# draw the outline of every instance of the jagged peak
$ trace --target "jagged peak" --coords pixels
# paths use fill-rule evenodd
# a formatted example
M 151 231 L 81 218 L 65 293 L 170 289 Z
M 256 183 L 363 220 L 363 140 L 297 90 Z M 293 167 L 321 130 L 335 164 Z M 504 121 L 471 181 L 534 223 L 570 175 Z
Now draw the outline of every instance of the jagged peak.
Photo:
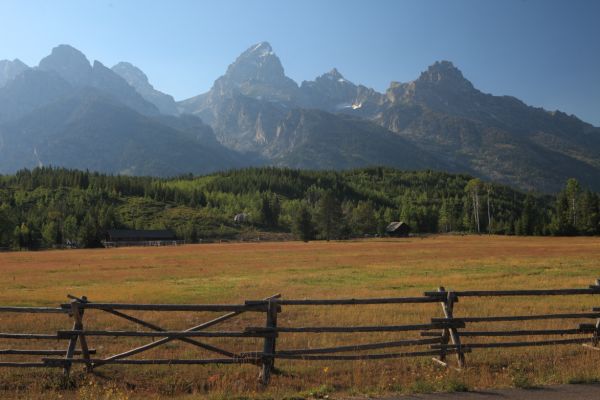
M 352 82 L 351 82 L 344 78 L 344 76 L 340 73 L 338 69 L 334 67 L 329 71 L 316 78 L 315 81 L 318 82 L 329 81 L 343 83 L 348 83 L 353 85 Z
M 326 78 L 332 80 L 340 81 L 341 82 L 346 81 L 342 74 L 338 71 L 338 69 L 334 67 L 330 71 L 326 73 L 321 76 L 322 78 Z
M 239 86 L 251 81 L 258 81 L 274 83 L 283 83 L 287 86 L 293 86 L 298 87 L 295 83 L 285 76 L 285 72 L 280 60 L 273 51 L 271 45 L 267 42 L 260 42 L 250 47 L 239 56 L 228 68 L 225 74 L 215 82 L 216 87 L 222 88 L 227 87 Z
M 11 64 L 9 65 L 25 68 L 29 68 L 27 64 L 26 64 L 18 58 L 16 58 L 12 60 L 13 61 L 7 59 L 3 60 L 0 60 L 0 64 Z
M 420 77 L 415 81 L 418 83 L 441 84 L 445 84 L 449 83 L 472 87 L 472 84 L 466 79 L 464 77 L 461 71 L 450 61 L 444 60 L 441 61 L 437 61 L 433 64 L 429 66 L 427 70 L 421 73 Z
M 86 56 L 80 51 L 69 45 L 63 44 L 52 49 L 51 54 L 41 60 L 38 69 L 46 71 L 52 71 L 57 73 L 65 80 L 72 84 L 79 85 L 84 85 L 88 83 L 92 70 L 90 63 Z
M 16 64 L 27 67 L 29 66 L 18 58 L 15 58 L 13 61 L 14 64 Z
M 141 69 L 134 65 L 128 62 L 119 62 L 111 68 L 113 71 L 125 79 L 130 83 L 134 82 L 145 83 L 149 83 L 149 80 L 147 76 Z
M 52 60 L 57 59 L 68 61 L 74 63 L 87 64 L 85 65 L 90 66 L 90 63 L 86 56 L 79 50 L 70 45 L 66 44 L 60 44 L 52 49 L 51 54 L 40 61 L 40 67 Z
M 241 56 L 252 56 L 265 57 L 270 55 L 274 55 L 273 50 L 269 42 L 263 41 L 248 48 Z
M 27 65 L 17 58 L 13 60 L 0 60 L 0 87 L 2 87 L 9 81 L 15 78 L 19 75 L 30 68 Z

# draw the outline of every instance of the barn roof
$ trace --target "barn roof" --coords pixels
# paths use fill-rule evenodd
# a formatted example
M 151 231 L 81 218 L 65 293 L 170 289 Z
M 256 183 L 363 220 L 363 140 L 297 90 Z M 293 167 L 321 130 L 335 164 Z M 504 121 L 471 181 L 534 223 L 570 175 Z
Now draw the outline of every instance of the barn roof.
M 174 232 L 170 230 L 132 230 L 112 229 L 107 231 L 107 235 L 113 240 L 153 240 L 176 239 L 176 236 Z

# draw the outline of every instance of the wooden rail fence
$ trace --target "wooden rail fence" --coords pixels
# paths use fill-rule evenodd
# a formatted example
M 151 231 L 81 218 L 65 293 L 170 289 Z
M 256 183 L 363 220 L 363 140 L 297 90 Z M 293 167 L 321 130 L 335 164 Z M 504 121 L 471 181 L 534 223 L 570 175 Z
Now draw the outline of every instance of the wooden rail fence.
M 0 307 L 0 313 L 51 314 L 69 315 L 73 328 L 49 333 L 28 333 L 6 332 L 0 333 L 0 340 L 61 341 L 67 345 L 61 349 L 0 349 L 0 357 L 25 356 L 41 356 L 40 361 L 8 361 L 0 359 L 0 367 L 60 367 L 67 377 L 74 364 L 83 364 L 88 372 L 100 366 L 111 364 L 139 365 L 240 364 L 254 364 L 260 368 L 259 379 L 264 384 L 268 384 L 276 359 L 299 360 L 370 360 L 425 356 L 442 365 L 448 366 L 448 355 L 456 355 L 458 368 L 465 367 L 465 354 L 478 349 L 582 344 L 590 349 L 600 350 L 600 307 L 593 308 L 588 312 L 454 317 L 455 306 L 461 298 L 478 297 L 600 295 L 600 280 L 587 288 L 565 289 L 452 291 L 441 287 L 436 291 L 426 292 L 419 297 L 305 300 L 283 299 L 277 294 L 261 300 L 247 301 L 241 304 L 134 304 L 93 302 L 84 297 L 67 296 L 71 302 L 55 307 Z M 443 317 L 435 316 L 425 323 L 408 325 L 343 326 L 309 326 L 297 327 L 278 324 L 278 316 L 284 307 L 305 306 L 347 306 L 440 303 Z M 276 345 L 280 335 L 292 333 L 299 334 L 360 333 L 367 332 L 418 332 L 416 338 L 329 347 L 294 349 L 278 349 Z M 217 317 L 183 330 L 172 331 L 132 315 L 130 311 L 183 312 L 209 312 L 222 314 Z M 215 354 L 216 358 L 131 359 L 136 355 L 172 341 L 179 341 Z M 151 342 L 125 351 L 99 358 L 95 349 L 89 347 L 88 341 L 101 336 L 151 338 Z M 528 321 L 540 320 L 595 321 L 591 323 L 578 323 L 567 329 L 476 330 L 477 324 Z M 84 327 L 84 314 L 85 310 L 98 310 L 126 320 L 149 330 L 89 330 Z M 232 351 L 204 342 L 205 338 L 263 339 L 262 350 L 243 352 Z M 212 330 L 208 329 L 246 313 L 265 313 L 265 326 L 249 326 L 239 330 Z M 364 354 L 363 351 L 393 349 L 403 347 L 419 348 L 419 350 Z M 470 342 L 471 338 L 487 338 L 509 338 L 503 341 L 489 342 Z M 538 340 L 515 341 L 514 337 L 542 337 Z

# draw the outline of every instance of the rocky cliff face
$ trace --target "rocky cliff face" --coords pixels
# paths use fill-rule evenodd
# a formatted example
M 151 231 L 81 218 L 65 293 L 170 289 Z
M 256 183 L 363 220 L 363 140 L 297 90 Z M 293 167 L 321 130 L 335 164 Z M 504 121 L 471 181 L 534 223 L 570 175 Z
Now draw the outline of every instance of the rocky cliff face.
M 351 82 L 345 79 L 338 70 L 335 68 L 330 71 L 318 77 L 313 81 L 303 81 L 300 89 L 302 96 L 300 104 L 307 108 L 315 108 L 332 112 L 338 112 L 351 107 L 356 96 L 357 92 L 357 87 Z
M 14 79 L 23 72 L 29 68 L 28 66 L 18 59 L 12 61 L 8 60 L 0 60 L 0 87 L 6 86 L 6 83 Z
M 93 67 L 84 54 L 78 50 L 68 45 L 61 45 L 54 48 L 50 55 L 41 60 L 38 68 L 42 71 L 55 73 L 74 87 L 91 87 L 99 89 L 113 96 L 126 105 L 139 112 L 146 115 L 154 115 L 158 114 L 158 109 L 152 104 L 147 101 L 131 86 L 121 77 L 98 61 L 94 61 Z
M 142 96 L 147 101 L 157 107 L 162 114 L 171 115 L 177 115 L 179 112 L 176 104 L 172 96 L 168 95 L 157 90 L 151 85 L 148 78 L 140 69 L 129 63 L 125 62 L 121 62 L 112 67 L 112 70 L 120 76 Z

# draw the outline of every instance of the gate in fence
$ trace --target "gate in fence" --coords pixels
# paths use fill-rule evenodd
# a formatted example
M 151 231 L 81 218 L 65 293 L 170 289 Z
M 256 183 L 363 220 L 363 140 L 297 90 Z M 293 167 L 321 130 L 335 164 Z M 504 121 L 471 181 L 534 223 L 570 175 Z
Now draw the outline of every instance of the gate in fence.
M 600 307 L 584 312 L 544 314 L 454 317 L 455 304 L 461 299 L 473 297 L 490 298 L 514 296 L 557 296 L 600 295 L 600 279 L 587 288 L 561 289 L 466 291 L 451 291 L 441 287 L 437 291 L 427 292 L 419 297 L 352 299 L 302 300 L 282 299 L 279 294 L 257 301 L 247 301 L 242 304 L 131 304 L 94 302 L 84 297 L 68 296 L 71 301 L 58 307 L 0 307 L 0 313 L 62 314 L 71 317 L 72 328 L 49 333 L 0 333 L 0 341 L 53 341 L 64 344 L 63 349 L 2 349 L 0 355 L 4 358 L 18 356 L 42 356 L 38 361 L 18 361 L 0 360 L 0 367 L 59 367 L 67 376 L 74 364 L 83 364 L 88 372 L 103 365 L 116 364 L 144 365 L 211 364 L 254 364 L 260 368 L 261 383 L 268 384 L 276 359 L 297 360 L 371 360 L 410 357 L 429 357 L 435 362 L 448 367 L 447 355 L 455 355 L 459 369 L 465 366 L 465 354 L 478 349 L 582 344 L 590 349 L 600 350 Z M 405 325 L 341 326 L 314 326 L 296 327 L 279 324 L 278 317 L 285 307 L 286 312 L 296 306 L 324 307 L 424 303 L 439 303 L 444 317 L 435 316 L 425 323 Z M 278 338 L 287 334 L 364 333 L 415 332 L 415 338 L 353 345 L 296 349 L 281 349 L 277 347 Z M 220 313 L 220 316 L 182 330 L 169 330 L 139 317 L 131 315 L 131 311 L 181 312 L 192 313 L 200 312 Z M 153 358 L 135 359 L 131 357 L 173 341 L 179 341 L 215 354 L 216 358 Z M 86 310 L 98 310 L 133 323 L 146 330 L 89 330 L 84 327 L 84 314 Z M 113 354 L 97 358 L 97 351 L 88 345 L 97 337 L 112 337 L 116 339 L 124 337 L 151 338 L 149 343 Z M 481 323 L 491 324 L 543 320 L 573 320 L 573 327 L 563 329 L 476 330 L 476 326 Z M 262 342 L 262 349 L 241 352 L 206 343 L 206 338 L 232 338 L 240 341 L 259 338 Z M 264 326 L 247 326 L 238 330 L 220 330 L 208 329 L 247 313 L 263 313 Z M 402 348 L 409 347 L 418 350 L 365 354 L 365 351 Z M 502 341 L 488 342 L 470 342 L 471 338 L 509 338 Z M 518 336 L 540 338 L 535 340 L 515 341 Z

